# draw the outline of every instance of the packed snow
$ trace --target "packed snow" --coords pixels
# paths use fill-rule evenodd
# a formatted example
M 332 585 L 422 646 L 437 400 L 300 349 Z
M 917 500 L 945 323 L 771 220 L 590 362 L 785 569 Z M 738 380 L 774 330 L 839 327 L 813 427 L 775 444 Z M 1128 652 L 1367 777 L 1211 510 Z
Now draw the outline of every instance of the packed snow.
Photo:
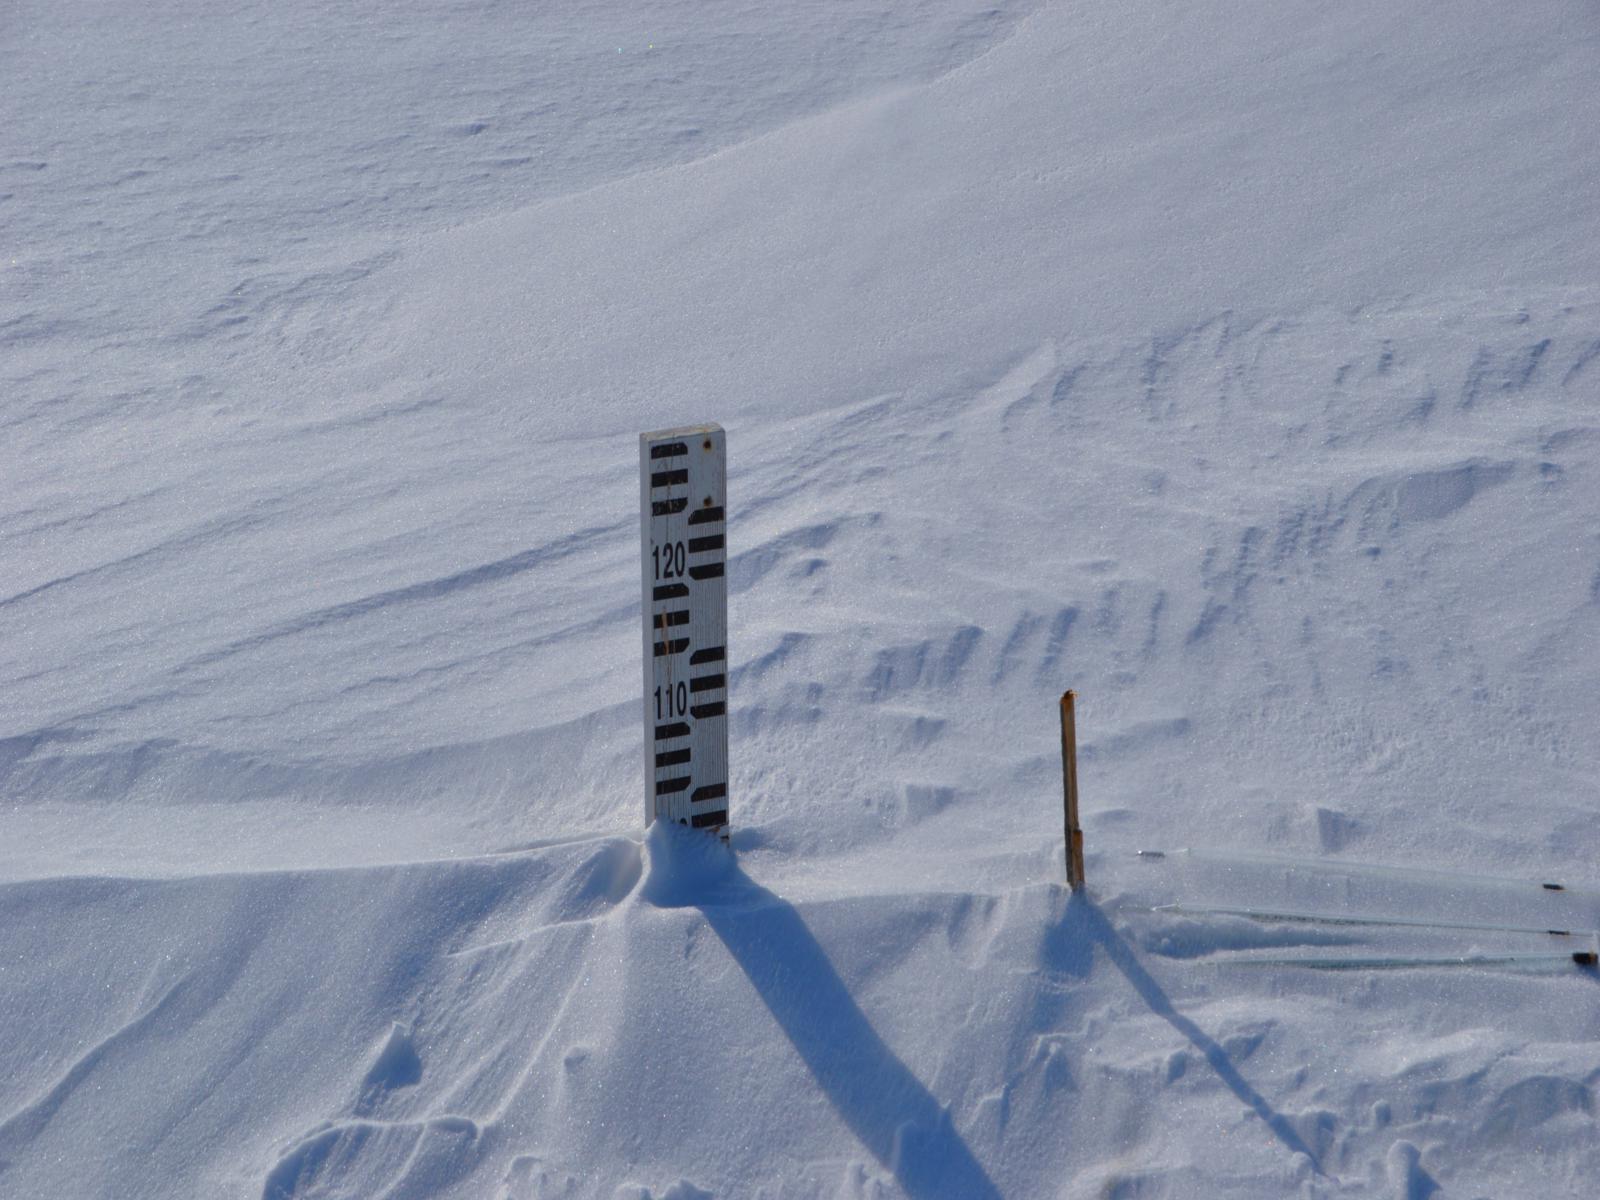
M 1585 0 L 1491 3 L 929 0 L 351 3 L 20 3 L 0 24 L 0 1197 L 412 1200 L 895 1200 L 1590 1196 L 1599 1166 L 1600 974 L 1575 963 L 1600 928 L 1600 16 Z M 728 430 L 731 842 L 642 820 L 637 433 L 710 420 Z M 1075 689 L 1089 888 L 1065 888 L 1057 697 Z

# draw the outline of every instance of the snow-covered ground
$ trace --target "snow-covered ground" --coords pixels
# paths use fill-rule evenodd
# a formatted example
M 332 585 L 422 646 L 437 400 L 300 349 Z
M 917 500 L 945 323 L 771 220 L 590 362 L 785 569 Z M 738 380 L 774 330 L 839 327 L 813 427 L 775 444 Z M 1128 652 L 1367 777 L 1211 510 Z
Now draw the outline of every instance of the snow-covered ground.
M 14 3 L 0 19 L 0 1193 L 3 1197 L 675 1199 L 1588 1196 L 1599 1163 L 1600 979 L 1565 962 L 1324 973 L 1233 958 L 1547 954 L 1594 945 L 1594 936 L 1261 922 L 1154 905 L 1246 905 L 1585 930 L 1600 928 L 1600 87 L 1600 13 L 1582 0 L 1224 4 L 858 0 L 352 4 Z M 639 823 L 637 432 L 710 419 L 728 428 L 733 850 Z M 1056 696 L 1076 688 L 1090 892 L 1063 890 Z M 1183 846 L 1456 871 L 1416 876 L 1134 851 Z

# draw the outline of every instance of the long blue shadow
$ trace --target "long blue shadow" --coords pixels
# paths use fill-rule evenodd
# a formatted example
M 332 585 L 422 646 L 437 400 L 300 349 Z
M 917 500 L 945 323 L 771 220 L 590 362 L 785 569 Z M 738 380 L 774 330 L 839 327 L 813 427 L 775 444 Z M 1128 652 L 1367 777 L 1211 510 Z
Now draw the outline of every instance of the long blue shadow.
M 793 907 L 734 867 L 716 881 L 715 895 L 684 899 L 699 909 L 755 989 L 841 1118 L 913 1200 L 1001 1200 L 1001 1194 L 952 1125 L 948 1113 L 874 1030 L 816 940 Z
M 1320 1161 L 1296 1130 L 1241 1074 L 1224 1049 L 1192 1021 L 1177 1010 L 1168 995 L 1140 963 L 1129 944 L 1116 932 L 1094 901 L 1080 893 L 1071 897 L 1062 920 L 1048 932 L 1045 942 L 1046 964 L 1079 976 L 1087 974 L 1090 947 L 1098 946 L 1154 1013 L 1164 1019 L 1196 1048 L 1223 1083 L 1264 1122 L 1280 1143 L 1289 1151 L 1306 1155 L 1318 1175 L 1322 1174 Z

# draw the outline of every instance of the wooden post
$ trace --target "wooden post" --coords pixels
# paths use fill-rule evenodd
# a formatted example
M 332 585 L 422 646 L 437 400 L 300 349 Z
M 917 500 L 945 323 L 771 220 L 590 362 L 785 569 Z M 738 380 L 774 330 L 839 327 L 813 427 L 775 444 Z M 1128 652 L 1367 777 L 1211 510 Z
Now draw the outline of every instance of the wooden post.
M 1069 689 L 1062 696 L 1060 702 L 1061 735 L 1063 768 L 1066 861 L 1068 884 L 1073 891 L 1081 890 L 1085 883 L 1083 856 L 1083 836 L 1079 824 L 1074 705 L 1075 693 Z

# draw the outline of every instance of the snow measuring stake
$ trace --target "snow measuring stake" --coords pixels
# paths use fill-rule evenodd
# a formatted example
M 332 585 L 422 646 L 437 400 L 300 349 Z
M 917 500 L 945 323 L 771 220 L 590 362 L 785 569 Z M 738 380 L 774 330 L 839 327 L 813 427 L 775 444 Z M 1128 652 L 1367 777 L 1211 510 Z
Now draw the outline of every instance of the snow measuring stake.
M 641 434 L 640 459 L 646 825 L 659 818 L 726 835 L 728 822 L 727 615 L 725 524 L 726 475 L 724 430 L 710 424 Z

